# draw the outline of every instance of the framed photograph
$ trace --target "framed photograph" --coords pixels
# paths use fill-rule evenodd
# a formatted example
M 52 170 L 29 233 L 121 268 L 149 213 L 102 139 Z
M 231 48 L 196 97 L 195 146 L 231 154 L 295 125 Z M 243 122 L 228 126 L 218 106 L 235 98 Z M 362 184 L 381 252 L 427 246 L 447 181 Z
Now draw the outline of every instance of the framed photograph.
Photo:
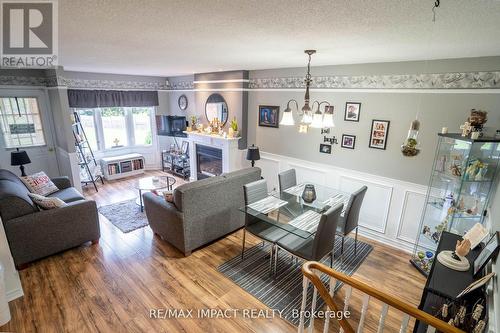
M 361 103 L 353 102 L 346 102 L 344 120 L 347 121 L 352 121 L 359 122 Z
M 343 134 L 342 136 L 341 147 L 350 149 L 354 149 L 355 148 L 355 144 L 356 136 L 352 135 Z
M 270 106 L 260 105 L 259 108 L 259 126 L 278 128 L 279 128 L 279 106 Z
M 495 232 L 495 233 L 486 244 L 474 262 L 474 275 L 476 275 L 481 271 L 491 259 L 495 259 L 500 249 L 500 232 Z
M 370 148 L 379 149 L 385 150 L 387 145 L 388 133 L 389 129 L 390 121 L 384 120 L 372 120 L 370 139 L 369 146 Z
M 320 144 L 320 149 L 318 150 L 322 153 L 329 154 L 331 154 L 332 149 L 332 145 L 324 144 Z

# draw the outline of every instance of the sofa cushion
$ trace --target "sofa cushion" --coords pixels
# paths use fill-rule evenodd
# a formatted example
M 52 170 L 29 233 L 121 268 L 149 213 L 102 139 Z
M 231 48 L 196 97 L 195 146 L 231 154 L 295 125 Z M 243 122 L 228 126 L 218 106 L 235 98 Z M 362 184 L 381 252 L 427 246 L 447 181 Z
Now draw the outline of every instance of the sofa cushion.
M 177 187 L 174 191 L 174 203 L 179 211 L 183 211 L 183 197 L 185 192 L 194 190 L 194 191 L 203 189 L 213 184 L 223 181 L 225 179 L 221 176 L 217 176 L 211 177 L 205 179 L 184 184 Z
M 5 221 L 32 213 L 38 211 L 38 209 L 28 195 L 29 192 L 23 183 L 19 179 L 13 180 L 2 179 L 0 174 L 0 216 L 4 222 Z
M 50 197 L 56 197 L 67 203 L 85 199 L 80 192 L 78 192 L 75 188 L 71 187 L 56 192 L 49 195 L 47 196 Z
M 22 182 L 26 185 L 30 192 L 44 196 L 55 192 L 59 190 L 57 187 L 43 171 L 31 175 L 23 177 L 21 177 Z
M 29 197 L 33 200 L 35 204 L 37 204 L 40 208 L 45 209 L 52 209 L 66 206 L 67 204 L 63 201 L 60 199 L 56 197 L 47 197 L 33 193 L 28 193 Z

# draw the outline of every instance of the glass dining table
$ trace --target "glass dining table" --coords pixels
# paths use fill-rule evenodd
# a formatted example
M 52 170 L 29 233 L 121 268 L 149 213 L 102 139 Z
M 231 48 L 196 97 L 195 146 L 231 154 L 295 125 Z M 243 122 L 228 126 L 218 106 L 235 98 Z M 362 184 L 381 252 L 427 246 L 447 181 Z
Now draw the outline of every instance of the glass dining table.
M 306 239 L 315 235 L 322 213 L 326 212 L 329 208 L 341 203 L 345 205 L 341 216 L 343 216 L 351 195 L 350 193 L 346 192 L 319 184 L 307 182 L 296 185 L 281 192 L 275 192 L 271 193 L 265 198 L 241 208 L 240 211 L 256 218 L 260 221 L 271 224 L 299 237 Z M 302 198 L 302 194 L 306 185 L 313 185 L 316 197 L 312 202 L 307 202 Z

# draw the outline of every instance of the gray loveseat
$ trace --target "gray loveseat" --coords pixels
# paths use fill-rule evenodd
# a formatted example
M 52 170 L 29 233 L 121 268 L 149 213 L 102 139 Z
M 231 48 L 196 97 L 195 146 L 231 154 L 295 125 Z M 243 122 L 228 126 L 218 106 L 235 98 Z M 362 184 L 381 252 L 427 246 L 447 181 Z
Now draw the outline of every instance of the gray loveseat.
M 67 177 L 60 177 L 51 179 L 60 190 L 48 196 L 58 197 L 68 204 L 64 207 L 48 210 L 40 210 L 33 202 L 28 195 L 29 191 L 19 178 L 8 170 L 0 169 L 0 215 L 16 267 L 21 270 L 26 264 L 36 260 L 79 245 L 88 241 L 97 242 L 100 236 L 100 230 L 96 202 L 85 199 L 76 189 L 72 187 Z
M 238 229 L 244 226 L 244 214 L 237 209 L 244 206 L 243 185 L 260 179 L 262 171 L 258 168 L 247 168 L 241 170 L 181 185 L 174 190 L 174 203 L 169 203 L 162 197 L 147 192 L 143 195 L 146 214 L 151 228 L 155 233 L 181 251 L 186 256 L 190 255 L 191 251 Z

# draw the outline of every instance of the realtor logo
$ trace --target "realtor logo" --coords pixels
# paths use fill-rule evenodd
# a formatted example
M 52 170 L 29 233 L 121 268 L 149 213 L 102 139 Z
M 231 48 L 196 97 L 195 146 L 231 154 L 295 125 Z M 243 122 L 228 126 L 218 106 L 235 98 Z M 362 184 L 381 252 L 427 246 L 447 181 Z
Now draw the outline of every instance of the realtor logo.
M 57 66 L 57 2 L 53 0 L 51 1 L 0 1 L 1 5 L 1 12 L 0 16 L 2 20 L 1 28 L 2 30 L 1 35 L 2 39 L 1 46 L 1 67 L 20 68 L 47 68 Z

